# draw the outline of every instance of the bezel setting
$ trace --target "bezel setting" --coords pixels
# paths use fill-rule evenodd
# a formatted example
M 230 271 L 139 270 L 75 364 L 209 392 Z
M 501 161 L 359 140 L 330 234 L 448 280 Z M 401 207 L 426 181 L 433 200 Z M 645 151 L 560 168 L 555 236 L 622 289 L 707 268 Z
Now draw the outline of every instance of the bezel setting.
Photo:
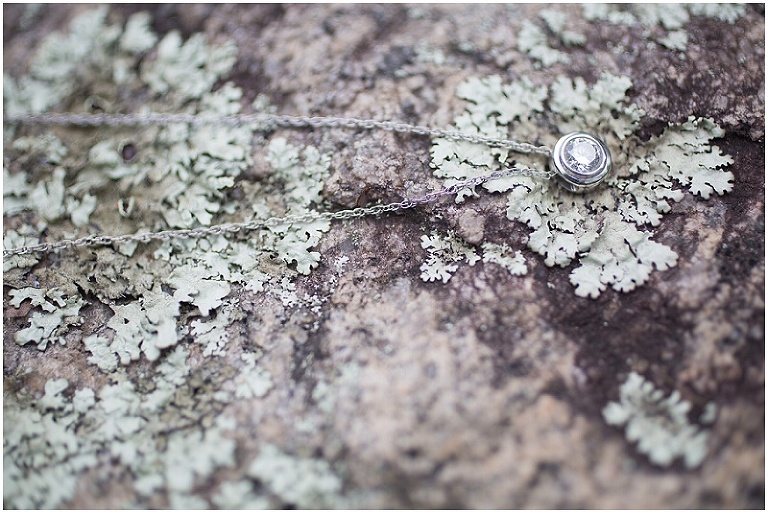
M 550 165 L 559 184 L 571 192 L 585 192 L 598 186 L 610 172 L 612 168 L 611 156 L 607 147 L 602 140 L 586 132 L 572 132 L 560 138 L 554 146 L 550 161 Z

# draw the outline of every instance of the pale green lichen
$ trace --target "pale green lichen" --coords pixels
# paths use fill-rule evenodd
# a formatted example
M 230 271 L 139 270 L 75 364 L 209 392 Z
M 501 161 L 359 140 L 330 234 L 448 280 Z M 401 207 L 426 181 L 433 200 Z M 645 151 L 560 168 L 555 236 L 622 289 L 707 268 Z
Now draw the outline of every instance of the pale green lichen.
M 270 142 L 267 153 L 267 160 L 275 171 L 275 176 L 282 184 L 286 200 L 287 214 L 308 214 L 310 205 L 320 203 L 323 183 L 329 174 L 330 156 L 322 153 L 313 146 L 308 146 L 303 149 L 287 143 L 286 139 L 277 137 Z M 273 247 L 287 265 L 295 264 L 298 272 L 306 275 L 319 263 L 320 253 L 311 250 L 330 227 L 330 220 L 320 220 L 309 223 L 281 225 L 269 228 L 265 240 L 266 247 Z
M 221 484 L 218 490 L 212 497 L 213 504 L 218 508 L 228 510 L 236 509 L 245 510 L 261 510 L 270 509 L 271 503 L 267 497 L 255 493 L 253 483 L 246 479 L 232 482 L 225 482 Z
M 652 463 L 662 466 L 668 466 L 680 457 L 687 468 L 697 468 L 706 457 L 708 433 L 690 422 L 687 417 L 691 405 L 680 397 L 677 391 L 667 396 L 638 374 L 631 372 L 620 389 L 620 401 L 609 403 L 603 410 L 603 416 L 608 424 L 616 426 L 625 426 L 625 434 L 628 441 L 637 443 L 638 450 L 647 455 Z
M 69 385 L 68 379 L 49 379 L 45 385 L 45 395 L 39 400 L 38 405 L 43 411 L 48 410 L 56 410 L 63 409 L 67 404 L 66 398 L 61 395 L 63 391 L 67 389 Z
M 681 30 L 674 30 L 676 31 L 671 31 L 665 36 L 657 40 L 663 46 L 671 50 L 674 50 L 682 52 L 687 49 L 688 40 L 688 36 L 686 32 Z
M 616 25 L 639 26 L 643 27 L 647 34 L 663 46 L 672 50 L 683 52 L 687 49 L 688 35 L 683 29 L 691 20 L 692 16 L 712 18 L 732 24 L 746 13 L 745 5 L 737 4 L 704 4 L 638 3 L 622 5 L 596 4 L 583 4 L 583 14 L 588 21 L 605 21 Z
M 76 492 L 77 473 L 95 463 L 96 459 L 94 451 L 83 450 L 74 427 L 82 416 L 82 406 L 88 402 L 86 389 L 76 391 L 77 403 L 69 402 L 62 394 L 69 386 L 67 379 L 49 379 L 45 386 L 45 394 L 29 408 L 21 407 L 13 401 L 4 400 L 4 431 L 3 489 L 4 503 L 7 507 L 20 509 L 55 508 L 63 501 L 70 500 Z
M 261 402 L 274 386 L 271 374 L 261 366 L 257 347 L 243 355 L 241 365 L 227 365 L 225 359 L 212 360 L 222 367 L 212 374 L 191 363 L 189 340 L 199 346 L 203 357 L 225 355 L 245 315 L 238 298 L 247 293 L 273 297 L 318 317 L 325 299 L 297 290 L 295 279 L 317 267 L 321 257 L 314 248 L 330 225 L 327 221 L 306 225 L 278 226 L 240 238 L 224 236 L 80 250 L 74 259 L 50 255 L 59 266 L 29 270 L 40 261 L 36 254 L 3 259 L 12 307 L 31 306 L 30 325 L 13 334 L 20 343 L 47 344 L 64 341 L 86 301 L 79 295 L 78 287 L 108 310 L 105 325 L 83 335 L 84 359 L 110 381 L 99 389 L 75 389 L 65 380 L 51 379 L 39 400 L 27 396 L 24 390 L 6 396 L 5 423 L 4 466 L 4 504 L 14 508 L 56 508 L 71 500 L 87 470 L 102 467 L 107 460 L 122 465 L 131 476 L 126 506 L 146 508 L 150 497 L 163 496 L 170 507 L 199 508 L 210 506 L 204 486 L 212 475 L 235 464 L 236 446 L 229 434 L 237 425 L 217 413 L 235 401 Z M 56 131 L 57 137 L 6 129 L 6 150 L 14 156 L 4 168 L 5 215 L 14 219 L 15 229 L 5 229 L 5 249 L 99 232 L 114 234 L 200 226 L 232 220 L 249 221 L 309 212 L 323 201 L 322 190 L 330 169 L 329 154 L 276 137 L 266 149 L 252 146 L 267 143 L 257 132 L 268 126 L 207 127 L 181 124 L 137 129 L 110 128 L 105 135 L 63 128 Z M 173 31 L 159 41 L 145 12 L 131 16 L 125 25 L 107 23 L 106 8 L 85 12 L 71 21 L 69 34 L 53 34 L 33 59 L 30 74 L 4 83 L 6 113 L 19 114 L 54 110 L 60 104 L 77 111 L 97 107 L 108 112 L 165 112 L 199 114 L 236 114 L 241 112 L 242 90 L 223 79 L 234 63 L 235 49 L 231 44 L 209 45 L 201 34 L 185 40 Z M 214 505 L 267 506 L 293 499 L 276 475 L 270 497 L 248 493 L 245 479 L 212 495 Z M 287 468 L 309 471 L 310 478 L 297 500 L 303 505 L 336 497 L 337 486 L 322 480 L 312 485 L 311 473 L 324 470 L 318 461 L 307 466 L 301 458 Z M 270 168 L 258 177 L 241 176 L 254 162 L 252 152 L 260 151 Z M 259 95 L 253 103 L 255 111 L 275 112 L 265 95 Z M 128 365 L 143 358 L 147 367 L 136 375 Z M 245 200 L 234 202 L 229 195 L 236 186 Z M 47 288 L 30 287 L 31 278 L 45 280 Z M 75 92 L 95 90 L 102 96 L 78 97 Z M 125 98 L 142 98 L 142 107 L 123 103 Z M 234 490 L 241 496 L 227 502 L 222 495 Z
M 193 429 L 169 438 L 167 451 L 163 460 L 165 482 L 168 489 L 177 492 L 189 492 L 193 488 L 196 478 L 208 476 L 217 468 L 235 466 L 235 442 L 223 435 L 221 428 L 214 428 L 206 430 Z M 225 425 L 230 422 L 226 419 L 218 421 L 220 425 Z
M 105 23 L 107 8 L 103 7 L 98 9 L 87 11 L 73 20 L 68 34 L 53 33 L 45 39 L 29 65 L 29 74 L 17 80 L 5 74 L 3 84 L 5 114 L 14 115 L 43 112 L 57 105 L 74 91 L 76 87 L 75 76 L 99 73 L 99 66 L 109 67 L 109 62 L 112 58 L 111 48 L 120 34 L 120 28 L 114 25 L 108 27 Z
M 508 271 L 511 275 L 520 276 L 527 274 L 527 268 L 524 256 L 520 250 L 513 252 L 505 242 L 500 245 L 486 242 L 482 246 L 482 250 L 483 254 L 482 258 L 483 262 L 492 263 L 499 265 Z
M 644 112 L 625 98 L 632 82 L 627 78 L 604 74 L 591 88 L 581 77 L 574 80 L 559 76 L 549 88 L 534 85 L 525 79 L 504 85 L 499 77 L 471 78 L 457 88 L 457 95 L 467 101 L 467 112 L 457 116 L 453 128 L 494 137 L 511 135 L 513 139 L 554 144 L 558 134 L 542 130 L 543 126 L 553 126 L 562 134 L 578 130 L 592 131 L 606 142 L 613 156 L 615 172 L 601 189 L 582 195 L 569 193 L 543 180 L 518 175 L 488 182 L 483 187 L 492 192 L 506 192 L 508 201 L 507 217 L 526 224 L 532 231 L 527 247 L 544 256 L 546 265 L 568 266 L 578 258 L 581 265 L 571 272 L 576 295 L 596 297 L 609 286 L 618 291 L 627 292 L 646 282 L 653 268 L 664 270 L 676 265 L 677 256 L 671 248 L 651 240 L 653 233 L 649 228 L 660 225 L 662 216 L 684 197 L 680 185 L 707 200 L 713 193 L 723 194 L 732 189 L 733 174 L 722 169 L 733 160 L 711 144 L 712 139 L 723 136 L 724 132 L 712 120 L 691 118 L 684 123 L 671 125 L 660 135 L 644 143 L 634 136 Z M 518 163 L 527 167 L 542 168 L 546 162 L 527 155 L 515 155 L 467 143 L 439 139 L 433 142 L 432 164 L 436 176 L 447 179 L 446 184 L 491 172 Z M 451 269 L 442 268 L 439 278 L 456 272 L 456 263 L 447 263 Z
M 637 23 L 637 19 L 631 12 L 618 9 L 604 3 L 588 3 L 582 5 L 583 12 L 585 17 L 588 21 L 605 21 L 617 25 L 633 25 Z
M 152 48 L 157 42 L 157 36 L 151 31 L 151 18 L 149 14 L 145 12 L 140 12 L 131 16 L 126 23 L 125 28 L 119 40 L 119 46 L 121 50 L 133 54 L 140 54 L 145 52 Z
M 24 225 L 18 230 L 8 230 L 4 233 L 3 242 L 3 247 L 5 251 L 19 247 L 37 245 L 40 241 L 38 231 L 29 225 Z M 37 263 L 40 259 L 39 255 L 34 254 L 18 255 L 3 258 L 3 270 L 4 274 L 16 269 L 22 270 L 30 268 Z
M 646 27 L 662 26 L 667 29 L 673 30 L 681 28 L 690 21 L 690 15 L 712 18 L 732 24 L 746 13 L 746 7 L 742 4 L 719 4 L 715 3 L 699 4 L 694 3 L 686 4 L 648 4 L 644 3 L 628 4 L 621 6 L 606 4 L 593 3 L 591 4 L 583 4 L 582 9 L 586 19 L 592 21 L 602 20 L 617 25 L 634 25 L 639 23 Z
M 258 479 L 280 502 L 281 507 L 288 505 L 302 509 L 311 508 L 326 508 L 334 506 L 339 500 L 342 482 L 327 462 L 319 459 L 293 456 L 286 454 L 273 445 L 265 444 L 261 449 L 258 456 L 251 464 L 248 470 L 248 475 L 253 478 Z
M 545 9 L 538 14 L 545 22 L 550 31 L 566 46 L 579 46 L 586 43 L 586 36 L 571 30 L 567 29 L 569 16 L 564 12 L 559 10 L 549 9 Z
M 570 282 L 576 287 L 575 294 L 584 297 L 596 297 L 610 284 L 615 291 L 627 292 L 647 282 L 653 269 L 663 271 L 675 266 L 677 262 L 677 254 L 667 246 L 650 240 L 651 234 L 637 229 L 634 225 L 624 222 L 617 213 L 606 212 L 602 220 L 602 226 L 597 237 L 580 259 L 581 265 L 570 274 Z
M 693 3 L 686 5 L 692 15 L 712 18 L 732 24 L 745 14 L 746 10 L 746 6 L 742 4 L 728 3 L 729 4 L 709 3 Z
M 230 292 L 230 287 L 228 283 L 219 279 L 210 279 L 215 276 L 212 271 L 203 267 L 188 265 L 183 265 L 174 268 L 166 283 L 175 289 L 173 297 L 180 302 L 188 302 L 198 307 L 201 316 L 207 317 L 211 310 L 221 305 L 222 301 Z
M 103 336 L 94 334 L 84 338 L 83 342 L 86 348 L 92 355 L 87 358 L 88 363 L 96 365 L 103 371 L 107 372 L 111 372 L 117 369 L 118 363 L 118 359 L 117 355 L 110 347 L 110 340 Z
M 670 30 L 674 30 L 682 28 L 689 21 L 690 16 L 684 4 L 667 4 L 639 3 L 630 6 L 633 12 L 641 24 L 647 27 L 655 27 L 660 26 Z
M 235 397 L 243 399 L 258 398 L 264 397 L 273 387 L 273 382 L 268 371 L 262 369 L 257 366 L 257 355 L 252 353 L 247 353 L 240 356 L 244 364 L 235 380 Z
M 207 45 L 203 34 L 194 34 L 185 43 L 178 31 L 172 31 L 165 36 L 158 46 L 156 59 L 142 67 L 141 76 L 153 92 L 160 94 L 170 93 L 182 100 L 199 98 L 208 93 L 219 77 L 230 69 L 235 61 L 235 47 L 230 44 L 212 48 Z
M 192 403 L 192 409 L 184 409 L 185 395 L 190 393 L 190 382 L 193 378 L 186 349 L 178 346 L 157 365 L 151 388 L 144 382 L 137 386 L 118 371 L 112 376 L 116 381 L 95 392 L 88 388 L 76 389 L 71 397 L 67 392 L 71 389 L 67 379 L 48 379 L 42 398 L 29 400 L 23 393 L 6 397 L 4 408 L 4 498 L 6 506 L 14 508 L 30 507 L 53 508 L 74 497 L 81 473 L 104 462 L 96 454 L 108 455 L 127 467 L 133 475 L 137 505 L 142 505 L 141 498 L 164 491 L 171 506 L 185 504 L 201 481 L 222 468 L 232 467 L 235 462 L 236 443 L 226 434 L 237 426 L 227 416 L 220 416 L 201 427 L 200 417 L 210 414 L 210 410 L 197 411 L 198 402 Z M 225 402 L 235 399 L 233 393 L 216 396 Z M 196 505 L 208 508 L 207 501 L 196 496 Z M 216 383 L 212 389 L 219 389 L 222 383 Z
M 559 63 L 568 64 L 572 60 L 566 53 L 553 49 L 548 45 L 547 36 L 543 29 L 533 22 L 525 19 L 522 24 L 520 31 L 517 36 L 517 45 L 519 50 L 544 67 L 549 67 Z
M 203 353 L 204 356 L 219 356 L 223 354 L 226 346 L 230 339 L 230 333 L 228 328 L 235 322 L 243 319 L 245 316 L 235 300 L 229 300 L 222 303 L 217 310 L 216 317 L 210 320 L 196 319 L 191 323 L 190 334 L 193 336 L 195 343 L 204 346 Z
M 126 365 L 132 361 L 138 360 L 143 351 L 148 360 L 156 360 L 160 355 L 161 350 L 174 345 L 178 342 L 180 334 L 177 329 L 177 321 L 181 304 L 170 295 L 162 291 L 159 286 L 153 290 L 146 292 L 140 301 L 131 302 L 124 305 L 115 305 L 111 307 L 114 313 L 106 326 L 114 331 L 114 337 L 109 347 L 119 358 L 122 364 Z
M 567 64 L 571 62 L 571 57 L 566 53 L 551 47 L 549 42 L 550 34 L 557 40 L 556 45 L 567 47 L 581 46 L 586 43 L 586 36 L 578 32 L 568 29 L 569 22 L 567 13 L 553 9 L 545 9 L 539 12 L 539 17 L 545 22 L 543 27 L 538 21 L 524 20 L 517 36 L 517 49 L 527 55 L 533 60 L 536 66 L 550 67 L 559 63 Z
M 68 147 L 55 137 L 20 136 L 11 144 L 20 158 L 56 166 L 31 173 L 5 171 L 7 216 L 31 210 L 39 219 L 38 230 L 69 217 L 75 229 L 117 226 L 118 233 L 133 225 L 136 232 L 212 224 L 214 218 L 235 213 L 237 207 L 225 197 L 238 175 L 252 163 L 251 146 L 257 126 L 217 127 L 178 124 L 131 131 L 116 130 L 113 138 L 86 141 L 87 163 L 67 158 Z M 176 344 L 187 328 L 177 326 L 181 305 L 192 305 L 200 317 L 214 319 L 235 285 L 255 293 L 265 292 L 265 284 L 279 284 L 317 266 L 320 256 L 313 248 L 330 226 L 327 220 L 307 225 L 276 226 L 243 242 L 217 237 L 206 240 L 171 241 L 155 249 L 154 254 L 136 253 L 138 244 L 126 244 L 116 248 L 124 257 L 109 248 L 96 248 L 73 264 L 80 268 L 73 273 L 78 286 L 107 303 L 114 313 L 105 332 L 89 338 L 90 361 L 104 370 L 115 370 L 105 346 L 125 365 L 144 354 L 150 360 L 158 359 L 161 351 Z M 242 91 L 228 82 L 211 94 L 210 89 L 234 64 L 235 48 L 231 45 L 209 46 L 200 34 L 184 42 L 176 31 L 165 36 L 151 53 L 158 39 L 145 12 L 130 16 L 124 28 L 106 23 L 105 9 L 83 13 L 71 22 L 71 30 L 87 28 L 86 49 L 79 48 L 81 74 L 56 47 L 78 45 L 76 35 L 52 35 L 33 62 L 40 74 L 46 63 L 58 64 L 61 73 L 45 75 L 46 79 L 77 83 L 93 81 L 119 84 L 123 91 L 150 91 L 150 97 L 141 110 L 233 115 L 240 112 Z M 275 169 L 267 184 L 242 184 L 251 197 L 251 208 L 237 211 L 241 221 L 306 212 L 322 201 L 323 182 L 329 175 L 330 157 L 311 146 L 303 148 L 276 137 L 267 149 L 267 160 Z M 225 329 L 226 314 L 217 321 L 198 319 L 191 333 L 204 339 L 208 354 L 220 351 Z M 38 260 L 33 256 L 6 258 L 5 270 L 28 267 Z M 6 248 L 38 242 L 15 232 L 6 232 Z M 103 197 L 116 195 L 117 208 L 101 209 L 96 224 L 90 222 Z M 289 193 L 278 203 L 268 196 L 271 188 L 285 188 Z M 258 110 L 272 110 L 263 94 L 253 103 Z M 109 109 L 119 109 L 116 98 L 100 98 Z M 133 146 L 134 157 L 123 158 L 124 147 Z M 28 105 L 17 104 L 19 112 L 37 112 Z M 281 268 L 274 265 L 275 256 L 287 264 Z M 111 301 L 126 298 L 133 300 L 115 305 Z M 59 232 L 59 236 L 72 237 L 71 232 Z
M 21 301 L 28 298 L 41 307 L 44 311 L 33 311 L 29 319 L 30 325 L 17 331 L 14 335 L 14 340 L 20 345 L 35 344 L 39 350 L 45 350 L 48 345 L 58 343 L 62 345 L 66 343 L 65 336 L 71 326 L 79 326 L 83 320 L 79 315 L 79 311 L 85 303 L 79 296 L 67 294 L 63 291 L 54 288 L 45 292 L 37 291 L 32 294 L 28 288 L 22 290 L 10 303 L 17 307 Z
M 9 294 L 11 298 L 8 303 L 15 307 L 19 308 L 24 300 L 30 300 L 31 306 L 35 307 L 39 307 L 46 312 L 52 312 L 66 305 L 63 292 L 55 288 L 46 291 L 32 287 L 28 287 L 21 289 L 17 289 L 11 290 Z
M 420 267 L 422 280 L 430 282 L 439 280 L 446 284 L 458 269 L 458 263 L 464 261 L 472 266 L 480 260 L 474 249 L 466 245 L 456 236 L 454 232 L 450 231 L 444 237 L 433 231 L 431 235 L 423 235 L 421 239 L 421 247 L 428 251 L 426 260 Z

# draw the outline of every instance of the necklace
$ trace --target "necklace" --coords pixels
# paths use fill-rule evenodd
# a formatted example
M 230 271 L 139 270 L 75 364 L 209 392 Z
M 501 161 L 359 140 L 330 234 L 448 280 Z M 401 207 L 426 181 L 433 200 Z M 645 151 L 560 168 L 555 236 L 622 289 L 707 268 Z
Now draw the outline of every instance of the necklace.
M 265 130 L 275 127 L 294 128 L 342 128 L 392 131 L 436 138 L 445 138 L 496 147 L 524 154 L 538 154 L 549 158 L 551 172 L 517 166 L 462 181 L 422 196 L 391 203 L 330 212 L 314 212 L 240 223 L 231 223 L 195 228 L 113 236 L 95 235 L 3 250 L 4 257 L 78 248 L 134 242 L 147 243 L 156 240 L 185 239 L 238 233 L 289 224 L 303 224 L 323 220 L 332 221 L 374 216 L 407 209 L 435 202 L 442 198 L 499 178 L 516 175 L 548 179 L 554 177 L 559 185 L 572 192 L 581 193 L 597 187 L 611 171 L 612 161 L 606 145 L 598 138 L 585 132 L 573 132 L 560 138 L 553 148 L 512 140 L 495 138 L 396 122 L 353 118 L 293 116 L 269 114 L 254 114 L 223 116 L 177 114 L 93 114 L 46 114 L 4 117 L 4 122 L 14 124 L 55 126 L 65 125 L 85 127 L 107 126 L 112 127 L 167 125 L 176 123 L 226 126 L 254 124 Z

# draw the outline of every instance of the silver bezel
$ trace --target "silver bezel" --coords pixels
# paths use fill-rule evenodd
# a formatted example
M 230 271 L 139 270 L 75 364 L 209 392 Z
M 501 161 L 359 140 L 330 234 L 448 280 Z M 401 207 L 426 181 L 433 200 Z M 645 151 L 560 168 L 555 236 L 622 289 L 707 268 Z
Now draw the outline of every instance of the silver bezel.
M 559 184 L 571 192 L 584 192 L 590 190 L 599 185 L 610 172 L 612 168 L 611 156 L 605 143 L 597 137 L 585 132 L 572 132 L 560 138 L 554 146 L 550 161 L 551 167 Z M 586 138 L 595 143 L 600 151 L 600 163 L 594 171 L 586 174 L 572 168 L 566 164 L 564 151 L 568 142 L 579 137 Z

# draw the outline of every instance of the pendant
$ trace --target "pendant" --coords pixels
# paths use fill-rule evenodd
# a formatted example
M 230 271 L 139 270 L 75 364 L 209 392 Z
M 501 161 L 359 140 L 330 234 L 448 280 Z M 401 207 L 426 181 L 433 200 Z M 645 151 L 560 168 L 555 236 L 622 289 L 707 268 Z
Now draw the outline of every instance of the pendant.
M 559 184 L 569 191 L 578 193 L 588 191 L 599 185 L 610 172 L 612 167 L 611 157 L 607 147 L 603 141 L 592 135 L 584 132 L 572 132 L 560 138 L 554 147 L 550 161 L 550 165 Z

